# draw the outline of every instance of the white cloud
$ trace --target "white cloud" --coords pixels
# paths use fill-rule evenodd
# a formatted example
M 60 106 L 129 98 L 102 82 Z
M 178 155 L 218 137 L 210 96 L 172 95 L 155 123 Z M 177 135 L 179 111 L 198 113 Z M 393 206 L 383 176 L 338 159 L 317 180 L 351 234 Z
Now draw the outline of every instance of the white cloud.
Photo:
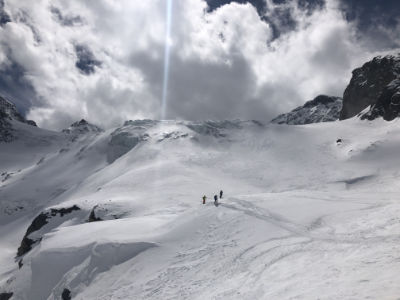
M 279 113 L 288 110 L 321 93 L 340 95 L 349 79 L 350 70 L 374 54 L 358 42 L 353 25 L 345 21 L 334 0 L 329 0 L 325 8 L 308 14 L 298 8 L 295 1 L 286 5 L 297 25 L 296 30 L 287 32 L 272 42 L 272 31 L 269 25 L 260 19 L 255 9 L 249 4 L 232 3 L 206 14 L 207 6 L 203 0 L 174 0 L 171 45 L 171 61 L 169 93 L 168 117 L 190 119 L 258 118 L 267 121 Z M 0 70 L 10 59 L 24 67 L 26 75 L 36 92 L 36 100 L 28 115 L 42 126 L 52 128 L 61 128 L 82 117 L 106 127 L 117 125 L 127 119 L 160 117 L 163 74 L 165 34 L 165 0 L 132 1 L 126 0 L 103 0 L 77 1 L 46 0 L 34 1 L 6 1 L 6 9 L 14 20 L 0 29 Z M 96 67 L 94 73 L 88 76 L 76 69 L 77 55 L 74 50 L 77 43 L 87 46 L 101 65 Z M 60 22 L 60 18 L 80 20 L 76 24 Z M 283 9 L 276 5 L 270 5 L 269 16 L 273 15 L 273 9 Z M 55 7 L 61 14 L 54 15 Z M 11 49 L 6 59 L 7 49 Z

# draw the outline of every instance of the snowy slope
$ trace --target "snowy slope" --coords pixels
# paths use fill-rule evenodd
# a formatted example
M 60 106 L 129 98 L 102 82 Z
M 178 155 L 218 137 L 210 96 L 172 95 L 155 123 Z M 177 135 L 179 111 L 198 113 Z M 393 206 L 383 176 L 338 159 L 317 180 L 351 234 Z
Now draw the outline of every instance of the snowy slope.
M 0 145 L 0 168 L 11 175 L 0 185 L 0 292 L 13 293 L 13 299 L 59 299 L 70 294 L 73 299 L 294 299 L 396 299 L 400 292 L 396 277 L 400 270 L 400 232 L 399 171 L 400 123 L 378 120 L 367 122 L 352 119 L 341 122 L 320 123 L 302 126 L 271 125 L 265 126 L 255 122 L 229 121 L 220 122 L 128 121 L 122 127 L 104 131 L 79 132 L 75 135 L 50 132 L 15 122 L 18 133 L 25 136 L 11 143 Z M 32 249 L 16 259 L 16 253 L 29 226 L 31 232 L 26 237 L 34 241 Z M 225 195 L 217 208 L 210 200 L 221 188 Z M 32 232 L 31 222 L 39 216 L 47 222 Z M 204 193 L 208 198 L 206 206 L 200 203 Z M 66 213 L 74 205 L 80 208 Z

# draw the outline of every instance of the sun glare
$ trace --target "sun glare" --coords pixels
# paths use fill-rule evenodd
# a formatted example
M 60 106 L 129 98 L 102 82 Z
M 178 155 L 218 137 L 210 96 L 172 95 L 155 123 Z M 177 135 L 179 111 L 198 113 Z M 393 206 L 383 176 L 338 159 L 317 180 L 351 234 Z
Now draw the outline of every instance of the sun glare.
M 171 33 L 172 11 L 172 4 L 173 0 L 167 0 L 166 3 L 167 7 L 166 8 L 166 19 L 165 42 L 164 63 L 163 82 L 162 97 L 161 118 L 163 121 L 166 117 L 167 112 L 168 92 L 169 69 L 170 59 L 170 49 L 172 44 Z

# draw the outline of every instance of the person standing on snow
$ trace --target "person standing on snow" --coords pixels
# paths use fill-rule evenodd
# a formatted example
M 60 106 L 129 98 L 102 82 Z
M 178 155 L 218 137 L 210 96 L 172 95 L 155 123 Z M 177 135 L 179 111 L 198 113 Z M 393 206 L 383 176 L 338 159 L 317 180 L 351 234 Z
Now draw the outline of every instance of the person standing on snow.
M 219 198 L 222 199 L 223 193 L 222 189 L 221 191 L 220 189 Z
M 206 204 L 206 198 L 208 198 L 204 195 L 202 198 L 203 200 L 203 204 Z
M 214 205 L 217 206 L 218 206 L 218 196 L 216 195 L 214 195 Z

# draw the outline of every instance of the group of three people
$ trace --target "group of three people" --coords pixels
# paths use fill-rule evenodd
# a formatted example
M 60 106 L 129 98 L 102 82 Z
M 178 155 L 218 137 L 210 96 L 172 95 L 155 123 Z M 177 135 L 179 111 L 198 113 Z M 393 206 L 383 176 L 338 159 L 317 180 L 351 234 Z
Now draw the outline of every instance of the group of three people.
M 218 195 L 214 195 L 214 203 L 217 207 L 218 205 Z M 202 199 L 203 199 L 203 204 L 206 204 L 206 199 L 208 198 L 204 195 Z M 221 190 L 220 189 L 219 198 L 220 199 L 221 199 L 223 195 L 223 191 Z

